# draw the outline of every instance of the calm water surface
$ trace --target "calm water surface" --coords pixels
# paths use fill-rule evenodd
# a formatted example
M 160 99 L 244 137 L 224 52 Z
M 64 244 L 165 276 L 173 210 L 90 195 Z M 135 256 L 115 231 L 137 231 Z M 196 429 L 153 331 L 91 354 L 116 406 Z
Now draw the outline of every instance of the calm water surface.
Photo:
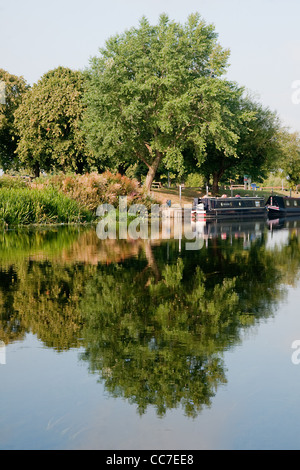
M 198 250 L 188 250 L 185 239 L 176 238 L 151 240 L 100 240 L 94 227 L 43 228 L 2 232 L 0 239 L 0 449 L 300 449 L 300 411 L 299 400 L 300 378 L 300 220 L 269 223 L 260 221 L 235 224 L 228 223 L 193 226 L 200 242 Z

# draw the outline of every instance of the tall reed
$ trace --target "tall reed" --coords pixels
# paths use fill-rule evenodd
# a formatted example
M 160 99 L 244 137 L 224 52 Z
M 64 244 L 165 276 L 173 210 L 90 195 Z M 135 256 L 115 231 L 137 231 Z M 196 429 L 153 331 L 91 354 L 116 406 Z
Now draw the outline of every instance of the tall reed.
M 77 202 L 51 187 L 42 190 L 26 188 L 14 188 L 2 187 L 0 190 L 0 223 L 10 226 L 15 225 L 58 223 L 65 223 L 88 222 L 93 219 L 93 215 L 88 209 L 84 208 Z

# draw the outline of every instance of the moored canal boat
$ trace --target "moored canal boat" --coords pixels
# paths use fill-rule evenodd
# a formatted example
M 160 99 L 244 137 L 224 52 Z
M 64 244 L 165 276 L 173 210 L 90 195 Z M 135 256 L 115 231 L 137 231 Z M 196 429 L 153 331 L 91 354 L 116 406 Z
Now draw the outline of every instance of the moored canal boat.
M 267 217 L 267 211 L 265 205 L 265 199 L 262 197 L 244 197 L 236 196 L 234 197 L 208 197 L 194 198 L 191 214 L 192 219 L 229 219 L 256 217 Z
M 271 195 L 268 199 L 266 203 L 266 207 L 269 218 L 273 218 L 288 217 L 293 216 L 300 215 L 300 198 L 297 198 L 285 196 Z

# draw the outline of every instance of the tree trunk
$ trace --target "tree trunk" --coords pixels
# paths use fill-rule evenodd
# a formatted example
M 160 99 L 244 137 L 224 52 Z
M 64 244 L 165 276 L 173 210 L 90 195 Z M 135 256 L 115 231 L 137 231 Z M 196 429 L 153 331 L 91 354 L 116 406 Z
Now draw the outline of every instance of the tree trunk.
M 213 195 L 217 195 L 219 192 L 219 177 L 218 172 L 214 172 L 213 174 L 213 178 L 212 193 Z
M 38 162 L 36 162 L 33 167 L 34 175 L 35 178 L 39 178 L 40 174 L 40 166 Z
M 145 243 L 145 253 L 148 263 L 148 268 L 149 266 L 152 270 L 154 274 L 156 283 L 161 279 L 161 275 L 155 257 L 153 253 L 151 242 L 152 241 L 148 240 Z
M 213 172 L 212 176 L 213 176 L 212 194 L 215 196 L 219 194 L 219 181 L 223 175 L 224 174 L 224 170 L 218 170 L 220 171 Z
M 158 152 L 157 151 L 156 156 L 152 164 L 149 168 L 146 178 L 144 186 L 146 192 L 149 194 L 151 190 L 152 183 L 154 179 L 156 173 L 160 162 L 162 157 L 162 155 Z

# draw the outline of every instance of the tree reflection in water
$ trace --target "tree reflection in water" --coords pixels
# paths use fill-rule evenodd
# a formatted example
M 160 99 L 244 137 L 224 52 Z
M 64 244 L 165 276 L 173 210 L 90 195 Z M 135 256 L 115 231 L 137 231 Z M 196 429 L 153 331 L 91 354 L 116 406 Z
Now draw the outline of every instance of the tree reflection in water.
M 147 240 L 98 240 L 94 228 L 78 227 L 3 233 L 1 240 L 0 275 L 1 340 L 7 343 L 23 338 L 27 332 L 33 332 L 48 347 L 61 351 L 76 347 L 82 347 L 81 359 L 87 363 L 90 371 L 98 375 L 111 395 L 125 398 L 136 405 L 142 415 L 151 404 L 161 416 L 169 409 L 182 406 L 187 416 L 196 416 L 204 406 L 209 406 L 219 386 L 227 382 L 223 352 L 239 343 L 245 329 L 274 314 L 277 305 L 284 295 L 284 284 L 294 279 L 299 274 L 300 248 L 297 228 L 289 232 L 288 243 L 271 250 L 266 245 L 268 230 L 264 223 L 258 229 L 250 224 L 238 228 L 229 224 L 218 233 L 218 227 L 212 226 L 201 235 L 206 239 L 204 246 L 198 251 L 179 250 L 179 240 L 157 241 L 153 243 Z

